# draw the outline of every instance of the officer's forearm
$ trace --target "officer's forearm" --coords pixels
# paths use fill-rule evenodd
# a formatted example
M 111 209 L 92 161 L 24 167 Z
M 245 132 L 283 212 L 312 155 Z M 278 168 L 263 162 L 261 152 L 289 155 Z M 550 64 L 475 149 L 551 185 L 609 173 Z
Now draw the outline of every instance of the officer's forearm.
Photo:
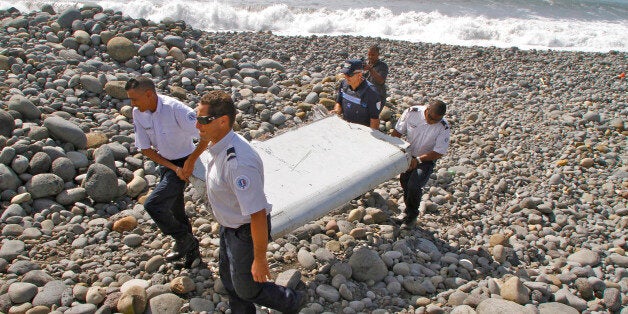
M 380 120 L 378 119 L 370 119 L 370 127 L 375 130 L 379 130 L 379 124 Z
M 384 84 L 385 80 L 374 68 L 371 68 L 369 71 L 369 73 L 375 82 L 375 83 L 380 84 Z
M 251 224 L 250 224 L 254 250 L 254 259 L 261 261 L 266 259 L 266 254 L 268 243 L 268 227 L 266 214 L 266 210 L 263 209 L 251 215 Z
M 434 151 L 430 151 L 432 152 L 429 152 L 420 156 L 418 156 L 421 160 L 422 161 L 431 161 L 436 160 L 443 156 L 443 154 L 440 154 Z
M 402 134 L 400 133 L 395 129 L 394 128 L 391 135 L 394 137 L 400 138 Z
M 160 155 L 153 149 L 142 149 L 142 154 L 157 163 L 174 171 L 179 167 L 175 165 L 171 162 Z
M 334 107 L 333 111 L 337 113 L 338 114 L 342 113 L 342 106 L 338 103 L 337 102 L 334 106 Z

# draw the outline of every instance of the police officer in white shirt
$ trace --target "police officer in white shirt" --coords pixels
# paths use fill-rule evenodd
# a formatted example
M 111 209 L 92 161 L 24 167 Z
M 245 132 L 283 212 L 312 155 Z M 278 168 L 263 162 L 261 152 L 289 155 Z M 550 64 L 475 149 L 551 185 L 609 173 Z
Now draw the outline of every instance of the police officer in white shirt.
M 410 145 L 409 149 L 413 157 L 409 169 L 400 175 L 400 181 L 404 194 L 404 200 L 406 207 L 402 227 L 411 227 L 415 225 L 422 196 L 422 190 L 434 169 L 436 160 L 446 154 L 449 146 L 450 138 L 450 126 L 444 118 L 446 111 L 446 104 L 439 100 L 433 100 L 426 106 L 414 106 L 405 110 L 396 125 L 392 135 L 398 137 L 405 135 Z
M 199 249 L 199 243 L 192 233 L 192 228 L 184 206 L 184 190 L 187 179 L 192 172 L 194 162 L 185 162 L 191 154 L 201 155 L 202 148 L 197 148 L 191 138 L 198 138 L 198 131 L 195 126 L 196 122 L 196 114 L 192 109 L 175 99 L 157 94 L 153 81 L 148 78 L 141 76 L 128 81 L 125 88 L 133 106 L 133 120 L 135 128 L 135 145 L 144 155 L 160 165 L 160 181 L 153 191 L 147 198 L 144 204 L 145 209 L 162 232 L 167 235 L 171 235 L 175 240 L 176 245 L 172 253 L 165 256 L 167 260 L 172 261 L 185 258 L 183 266 L 187 268 L 195 267 L 202 262 Z
M 270 274 L 266 253 L 271 228 L 270 221 L 271 206 L 267 201 L 264 191 L 264 174 L 262 160 L 245 139 L 234 132 L 232 128 L 236 114 L 236 109 L 230 96 L 222 91 L 211 91 L 203 96 L 197 110 L 197 126 L 200 131 L 201 142 L 198 146 L 209 146 L 208 151 L 211 158 L 207 166 L 206 178 L 208 198 L 215 217 L 220 224 L 220 241 L 219 274 L 222 282 L 230 297 L 231 313 L 256 313 L 255 303 L 286 313 L 296 313 L 305 303 L 307 296 L 304 291 L 298 291 L 269 282 Z

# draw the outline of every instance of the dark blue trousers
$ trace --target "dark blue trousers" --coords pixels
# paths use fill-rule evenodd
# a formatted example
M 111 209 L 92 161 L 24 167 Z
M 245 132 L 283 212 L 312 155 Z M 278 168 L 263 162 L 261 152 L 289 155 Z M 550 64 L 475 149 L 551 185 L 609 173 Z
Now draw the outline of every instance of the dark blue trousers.
M 168 168 L 160 166 L 160 181 L 156 187 L 146 200 L 144 204 L 145 209 L 162 232 L 167 235 L 170 235 L 176 238 L 192 232 L 192 228 L 188 217 L 185 212 L 184 201 L 184 191 L 186 182 L 180 179 L 175 172 Z M 183 166 L 187 157 L 175 160 L 169 160 L 174 164 L 180 167 Z
M 253 243 L 251 233 L 250 224 L 246 224 L 236 229 L 221 226 L 220 235 L 219 274 L 223 284 L 229 294 L 231 311 L 235 314 L 248 313 L 254 314 L 256 311 L 254 303 L 271 308 L 284 313 L 294 313 L 298 307 L 297 293 L 292 289 L 274 284 L 270 282 L 262 283 L 255 282 L 252 277 L 251 268 L 254 257 Z M 270 240 L 270 216 L 268 216 L 268 231 Z
M 423 192 L 423 188 L 429 180 L 429 178 L 433 171 L 435 164 L 433 161 L 427 161 L 420 164 L 419 163 L 416 169 L 410 170 L 405 172 L 400 175 L 400 181 L 404 194 L 404 200 L 406 207 L 406 216 L 412 219 L 417 218 L 419 213 L 418 209 L 420 204 Z

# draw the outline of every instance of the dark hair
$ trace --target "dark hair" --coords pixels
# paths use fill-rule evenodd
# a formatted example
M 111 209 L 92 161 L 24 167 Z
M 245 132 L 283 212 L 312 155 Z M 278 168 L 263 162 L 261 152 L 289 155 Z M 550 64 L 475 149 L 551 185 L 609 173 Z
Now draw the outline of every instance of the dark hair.
M 430 101 L 430 108 L 435 111 L 434 112 L 435 114 L 440 116 L 444 116 L 446 112 L 446 110 L 447 104 L 442 101 L 437 99 Z
M 155 91 L 155 86 L 154 82 L 150 79 L 146 77 L 142 76 L 139 76 L 135 78 L 132 78 L 128 81 L 127 82 L 125 86 L 125 90 L 137 89 L 140 90 L 150 90 Z
M 371 46 L 370 45 L 369 50 L 373 50 L 378 54 L 380 53 L 380 49 L 379 45 L 375 44 Z
M 235 119 L 236 113 L 236 109 L 233 101 L 230 95 L 222 91 L 213 90 L 213 91 L 208 92 L 202 96 L 200 102 L 204 105 L 209 105 L 208 116 L 218 116 L 227 115 L 230 122 L 230 126 L 233 126 Z

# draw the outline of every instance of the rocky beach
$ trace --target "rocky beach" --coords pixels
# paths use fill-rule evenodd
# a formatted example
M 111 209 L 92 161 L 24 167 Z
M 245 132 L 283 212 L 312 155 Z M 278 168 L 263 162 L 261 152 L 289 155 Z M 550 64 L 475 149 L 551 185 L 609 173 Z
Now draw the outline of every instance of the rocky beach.
M 300 278 L 307 284 L 309 299 L 302 313 L 546 313 L 628 313 L 628 155 L 626 151 L 628 130 L 628 53 L 620 52 L 597 53 L 469 47 L 406 42 L 364 37 L 336 36 L 287 37 L 265 32 L 203 32 L 176 20 L 151 21 L 132 18 L 90 3 L 77 8 L 57 12 L 47 4 L 38 12 L 0 11 L 0 312 L 13 314 L 172 313 L 229 313 L 226 292 L 218 277 L 218 226 L 201 196 L 191 185 L 186 192 L 186 206 L 208 268 L 178 269 L 163 259 L 173 241 L 160 233 L 141 205 L 158 180 L 157 166 L 135 149 L 132 110 L 123 86 L 129 78 L 142 74 L 154 79 L 160 91 L 195 107 L 204 92 L 216 89 L 232 93 L 239 111 L 235 130 L 248 139 L 262 140 L 313 121 L 316 106 L 333 107 L 338 74 L 345 58 L 364 56 L 369 45 L 379 44 L 388 67 L 388 106 L 381 112 L 381 132 L 389 132 L 405 108 L 439 98 L 449 103 L 447 118 L 453 131 L 449 153 L 439 161 L 424 194 L 418 226 L 406 231 L 391 219 L 403 210 L 403 194 L 396 177 L 332 213 L 268 244 L 268 258 L 277 283 L 294 286 Z

